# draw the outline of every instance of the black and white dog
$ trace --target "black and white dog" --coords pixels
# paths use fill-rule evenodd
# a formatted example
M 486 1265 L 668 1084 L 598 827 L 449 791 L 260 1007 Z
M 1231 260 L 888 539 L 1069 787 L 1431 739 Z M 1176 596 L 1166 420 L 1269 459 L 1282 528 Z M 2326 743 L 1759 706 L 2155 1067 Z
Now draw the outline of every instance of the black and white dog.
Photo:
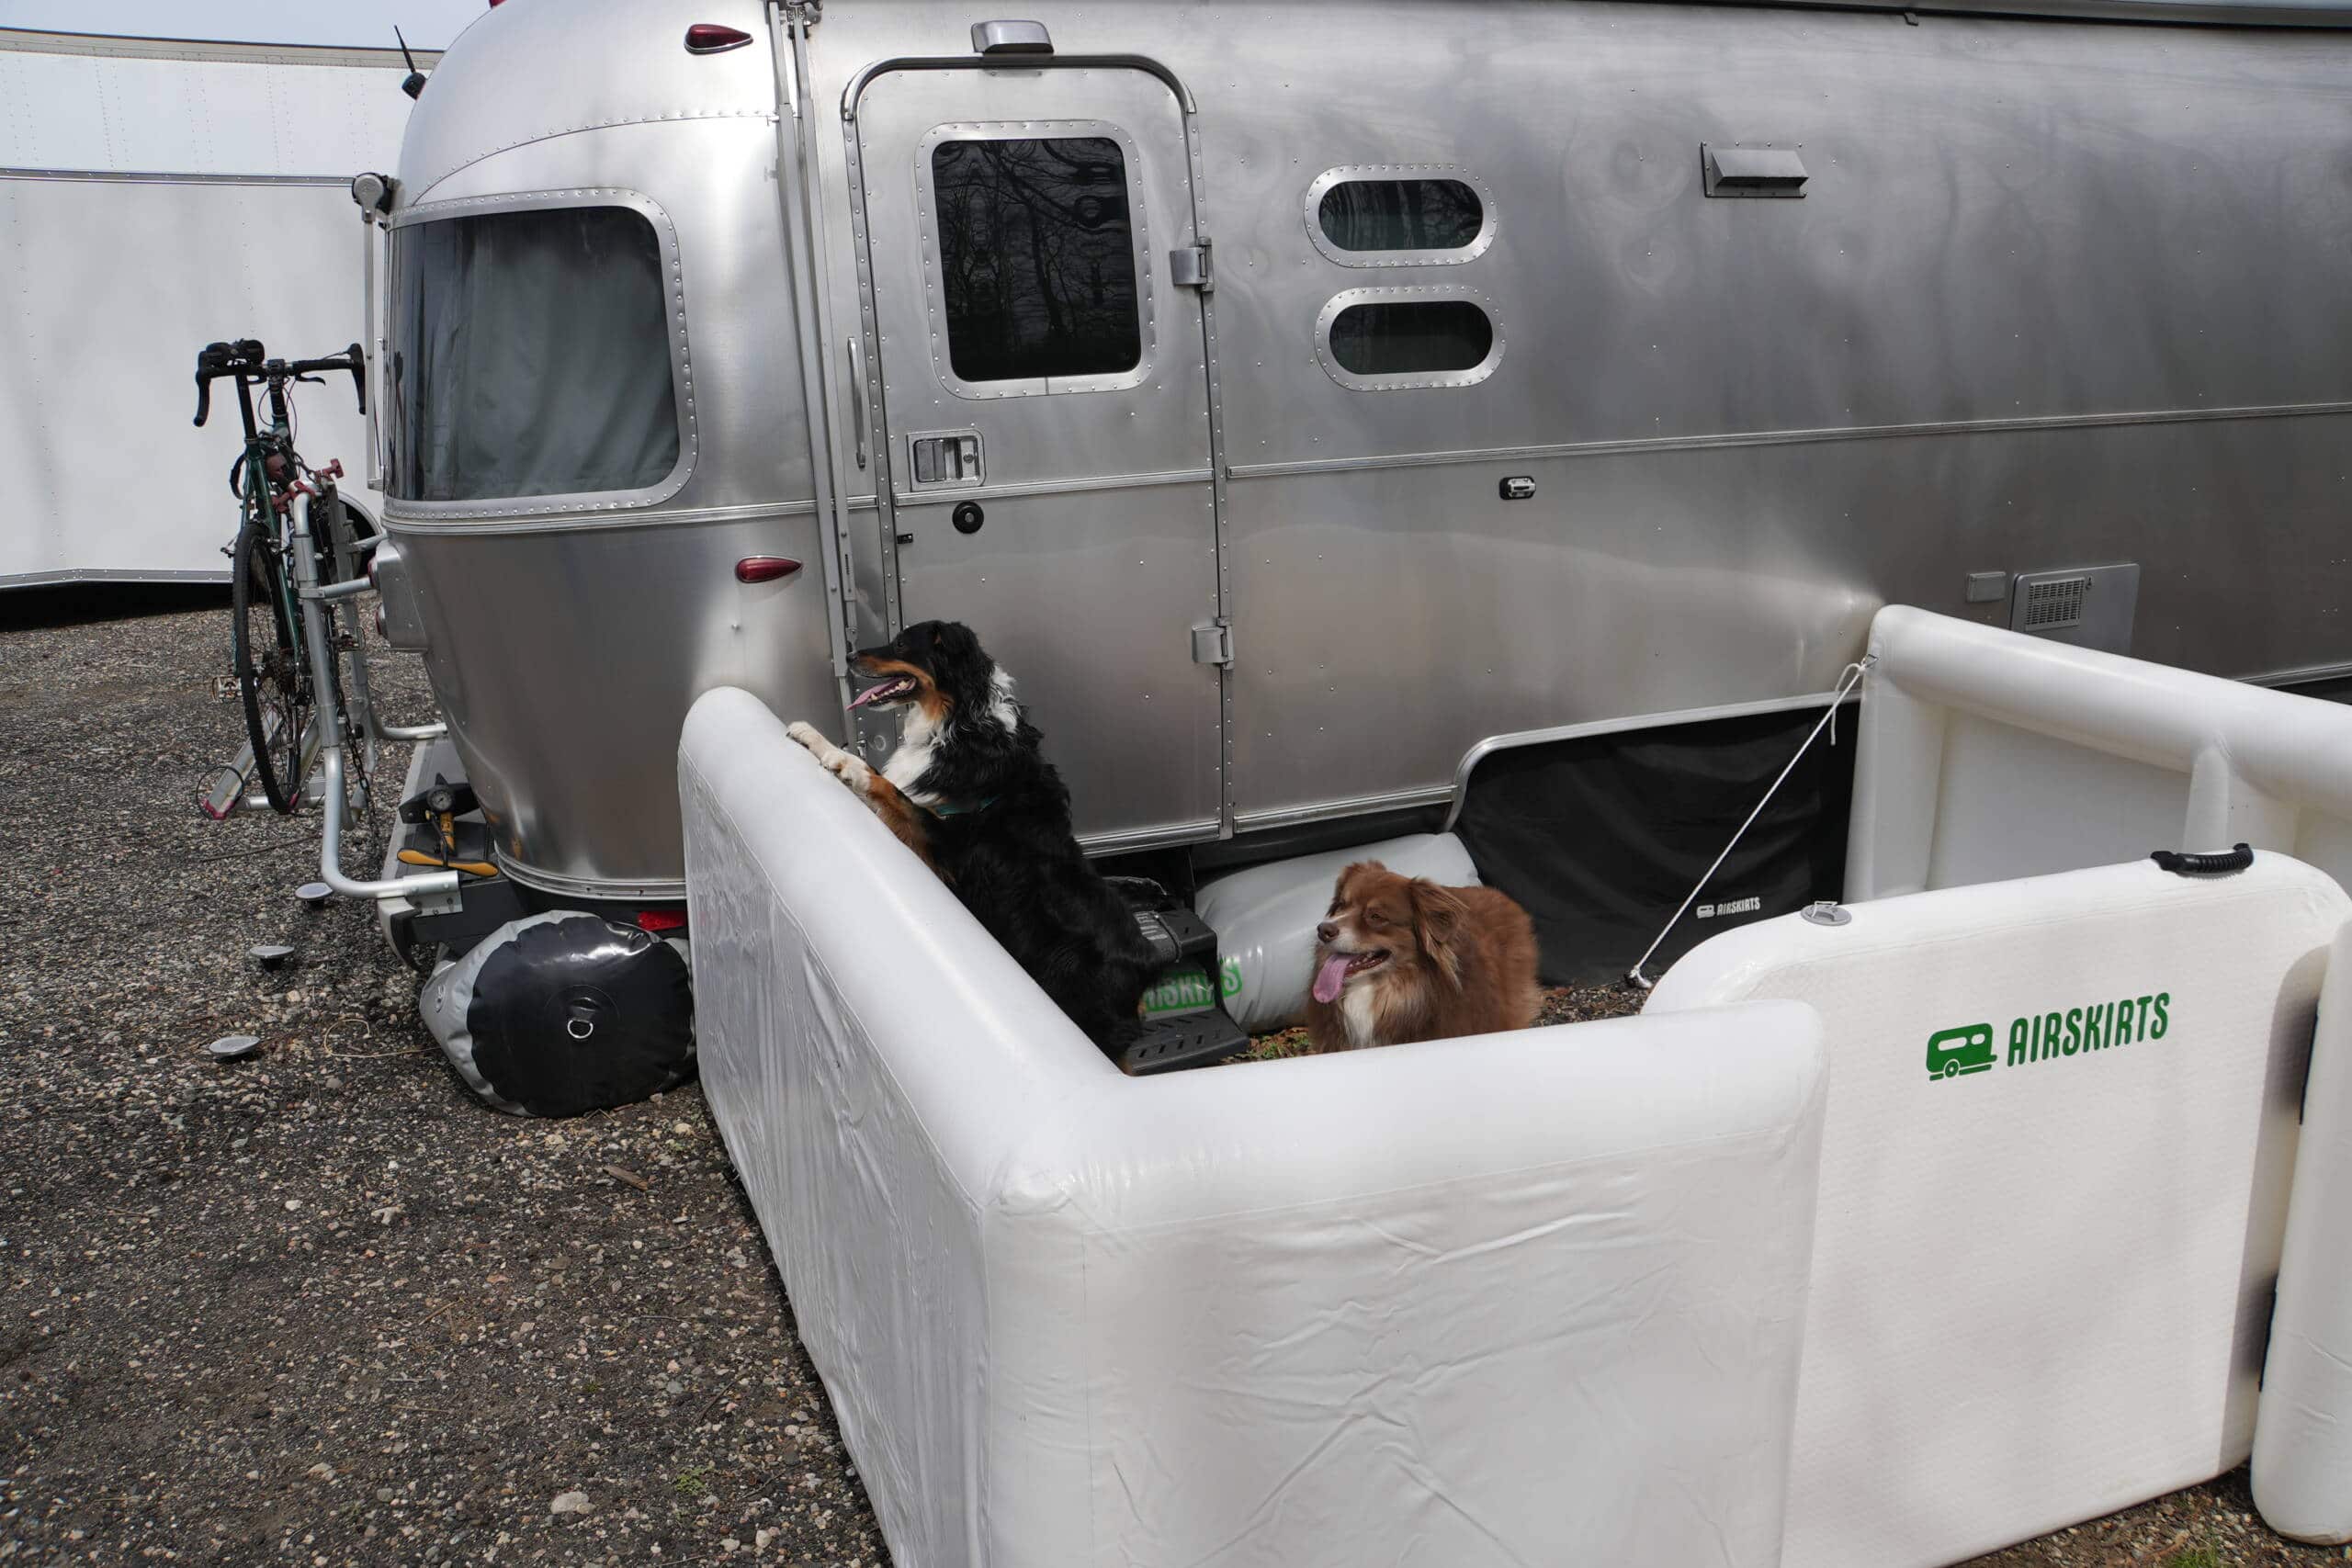
M 1137 1006 L 1156 964 L 1123 898 L 1087 862 L 1074 838 L 1068 789 L 1040 751 L 1041 738 L 1013 698 L 1012 679 L 986 654 L 969 627 L 935 620 L 909 626 L 889 644 L 860 650 L 854 668 L 879 681 L 858 694 L 852 705 L 903 708 L 900 743 L 878 772 L 802 722 L 787 731 L 854 793 L 955 891 L 960 900 L 1080 1028 L 1113 1058 L 1140 1031 Z

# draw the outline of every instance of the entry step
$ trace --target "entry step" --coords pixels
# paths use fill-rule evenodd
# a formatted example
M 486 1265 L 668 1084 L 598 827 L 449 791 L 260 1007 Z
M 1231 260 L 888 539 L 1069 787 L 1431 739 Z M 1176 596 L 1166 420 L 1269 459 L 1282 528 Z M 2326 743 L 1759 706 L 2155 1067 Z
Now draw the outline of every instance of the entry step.
M 1213 1065 L 1232 1059 L 1249 1050 L 1251 1039 L 1219 1005 L 1205 1010 L 1157 1019 L 1148 1022 L 1142 1034 L 1126 1048 L 1120 1062 L 1125 1071 L 1133 1076 L 1146 1076 Z

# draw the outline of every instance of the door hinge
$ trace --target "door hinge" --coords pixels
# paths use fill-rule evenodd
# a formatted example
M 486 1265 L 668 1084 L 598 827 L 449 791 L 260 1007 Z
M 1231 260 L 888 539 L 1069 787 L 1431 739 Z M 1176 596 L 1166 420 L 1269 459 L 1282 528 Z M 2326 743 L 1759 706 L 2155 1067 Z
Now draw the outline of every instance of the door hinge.
M 1177 286 L 1196 288 L 1204 292 L 1214 290 L 1212 242 L 1204 237 L 1199 243 L 1173 248 L 1170 254 L 1170 278 Z
M 1229 668 L 1235 661 L 1232 628 L 1228 625 L 1219 621 L 1196 625 L 1191 627 L 1193 661 Z

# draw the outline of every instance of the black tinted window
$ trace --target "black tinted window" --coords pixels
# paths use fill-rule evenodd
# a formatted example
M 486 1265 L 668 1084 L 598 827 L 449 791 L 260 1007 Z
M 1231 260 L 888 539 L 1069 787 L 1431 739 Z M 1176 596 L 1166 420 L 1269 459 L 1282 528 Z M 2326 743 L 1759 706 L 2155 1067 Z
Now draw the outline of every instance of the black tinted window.
M 1125 372 L 1140 363 L 1141 343 L 1128 189 L 1120 146 L 1109 138 L 943 141 L 933 149 L 932 165 L 950 362 L 956 378 L 967 382 L 1081 377 Z
M 1362 376 L 1452 372 L 1471 369 L 1486 360 L 1493 343 L 1492 325 L 1485 312 L 1472 301 L 1456 299 L 1357 304 L 1341 310 L 1329 326 L 1330 351 L 1338 363 L 1349 372 Z
M 1483 223 L 1483 208 L 1476 190 L 1460 181 L 1440 177 L 1387 180 L 1356 179 L 1335 184 L 1321 197 L 1317 216 L 1323 233 L 1339 248 L 1351 251 L 1438 251 L 1467 248 L 1477 237 Z
M 393 231 L 389 381 L 390 493 L 407 500 L 463 501 L 647 489 L 665 479 L 678 465 L 680 441 L 660 245 L 650 220 L 632 208 L 530 209 L 438 220 Z

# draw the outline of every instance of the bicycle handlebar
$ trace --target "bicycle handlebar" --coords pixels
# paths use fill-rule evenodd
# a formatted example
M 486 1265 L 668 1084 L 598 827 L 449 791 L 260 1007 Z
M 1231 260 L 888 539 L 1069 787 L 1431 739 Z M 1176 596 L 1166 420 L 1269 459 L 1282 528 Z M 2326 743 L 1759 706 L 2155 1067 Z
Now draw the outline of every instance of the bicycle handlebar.
M 261 341 L 247 339 L 232 343 L 216 342 L 206 345 L 198 355 L 195 376 L 198 395 L 198 407 L 194 423 L 202 427 L 209 416 L 210 381 L 226 376 L 243 376 L 258 372 L 266 351 Z
M 280 384 L 320 371 L 346 370 L 352 375 L 359 412 L 364 415 L 367 411 L 364 357 L 359 344 L 354 343 L 341 354 L 316 359 L 289 362 L 265 358 L 266 347 L 259 340 L 245 339 L 232 343 L 218 342 L 206 345 L 198 355 L 195 377 L 198 396 L 194 423 L 200 428 L 209 418 L 211 380 L 232 377 L 241 384 L 266 382 Z

